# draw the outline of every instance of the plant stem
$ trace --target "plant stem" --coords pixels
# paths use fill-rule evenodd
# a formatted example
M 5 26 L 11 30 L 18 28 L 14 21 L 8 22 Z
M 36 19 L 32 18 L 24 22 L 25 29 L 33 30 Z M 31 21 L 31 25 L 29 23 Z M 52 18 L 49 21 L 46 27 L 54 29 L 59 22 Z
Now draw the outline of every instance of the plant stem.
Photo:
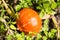
M 4 0 L 2 0 L 3 3 L 5 7 L 7 12 L 11 17 L 15 19 L 16 17 L 16 16 L 8 7 Z
M 57 28 L 57 40 L 59 38 L 60 34 L 60 32 L 58 24 L 54 15 L 52 15 L 52 18 L 55 28 Z
M 12 32 L 7 24 L 5 19 L 1 17 L 0 16 L 0 21 L 3 22 L 6 27 L 8 31 L 7 34 L 11 34 L 12 36 L 13 32 L 13 30 Z

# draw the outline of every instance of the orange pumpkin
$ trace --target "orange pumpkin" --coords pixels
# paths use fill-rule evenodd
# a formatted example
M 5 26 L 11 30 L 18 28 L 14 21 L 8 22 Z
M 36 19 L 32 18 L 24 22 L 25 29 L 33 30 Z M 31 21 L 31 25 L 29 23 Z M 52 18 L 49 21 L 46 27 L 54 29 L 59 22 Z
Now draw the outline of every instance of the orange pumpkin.
M 22 9 L 19 13 L 19 18 L 16 19 L 17 27 L 18 27 L 20 31 L 22 31 L 26 33 L 33 32 L 39 33 L 42 26 L 42 21 L 40 17 L 39 17 L 37 12 L 30 8 L 26 8 Z

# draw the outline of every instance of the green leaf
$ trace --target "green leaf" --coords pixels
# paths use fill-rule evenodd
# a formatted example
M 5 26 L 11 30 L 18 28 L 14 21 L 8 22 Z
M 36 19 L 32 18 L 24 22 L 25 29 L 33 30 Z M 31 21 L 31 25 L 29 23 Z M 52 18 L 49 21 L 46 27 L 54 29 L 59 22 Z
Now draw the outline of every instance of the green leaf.
M 47 3 L 43 3 L 43 5 L 44 9 L 48 9 L 50 5 L 48 2 Z
M 50 33 L 49 31 L 48 36 L 51 37 L 51 32 Z
M 27 5 L 29 6 L 32 6 L 33 4 L 31 2 Z
M 47 40 L 47 37 L 45 36 L 43 36 L 43 40 Z
M 4 12 L 7 12 L 3 9 L 5 8 L 2 8 L 1 17 L 5 16 L 4 15 Z
M 22 6 L 20 5 L 16 5 L 15 10 L 18 11 L 20 10 Z
M 57 7 L 57 3 L 55 2 L 51 4 L 51 8 L 54 9 Z
M 57 6 L 60 6 L 60 1 L 58 1 L 57 4 Z
M 29 7 L 27 3 L 24 3 L 23 7 Z
M 48 3 L 43 3 L 43 6 L 46 13 L 47 14 L 51 13 L 52 10 L 50 6 L 50 3 L 46 2 Z
M 16 30 L 16 27 L 14 25 L 10 25 L 10 27 L 12 30 Z
M 45 35 L 48 36 L 48 31 L 44 31 Z
M 36 40 L 40 40 L 42 36 L 41 34 L 37 34 L 37 36 Z
M 27 2 L 31 2 L 31 0 L 24 0 Z
M 26 40 L 32 40 L 32 38 L 28 35 L 27 37 L 26 35 Z
M 12 40 L 12 36 L 11 35 L 7 35 L 6 38 L 6 40 Z
M 23 39 L 24 40 L 25 39 L 25 35 L 23 31 L 21 34 L 21 35 Z
M 16 34 L 16 36 L 17 40 L 25 40 L 24 34 L 23 32 L 21 36 L 21 34 Z
M 39 6 L 37 6 L 36 9 L 40 9 L 38 10 L 43 9 Z
M 45 13 L 44 14 L 44 10 L 43 8 L 39 14 L 39 17 L 42 18 L 43 18 L 43 17 Z
M 21 35 L 22 34 L 16 34 L 16 36 L 17 40 L 22 40 Z
M 48 34 L 50 38 L 55 38 L 53 37 L 57 34 L 54 34 L 58 31 L 55 29 L 51 29 L 51 33 L 50 31 Z
M 11 22 L 12 24 L 16 24 L 16 22 Z
M 49 2 L 49 0 L 43 0 L 44 4 L 46 2 Z
M 58 31 L 55 29 L 51 29 L 51 33 L 56 33 Z
M 25 3 L 25 0 L 18 0 L 22 3 Z
M 1 24 L 0 27 L 0 32 L 3 33 L 5 32 L 5 28 L 3 24 Z
M 54 34 L 50 32 L 49 33 L 48 32 L 49 38 L 53 38 L 54 36 Z
M 50 29 L 48 27 L 49 19 L 46 19 L 44 22 L 44 24 L 42 30 L 44 31 L 48 31 Z

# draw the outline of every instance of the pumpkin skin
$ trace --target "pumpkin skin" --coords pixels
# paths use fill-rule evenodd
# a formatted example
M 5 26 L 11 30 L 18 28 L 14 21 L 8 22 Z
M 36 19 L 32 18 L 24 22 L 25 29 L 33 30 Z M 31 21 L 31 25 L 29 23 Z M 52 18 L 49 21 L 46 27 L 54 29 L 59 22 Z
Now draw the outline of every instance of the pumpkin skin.
M 39 17 L 37 12 L 30 8 L 23 8 L 19 13 L 19 15 L 17 19 L 16 18 L 17 27 L 18 27 L 20 31 L 22 31 L 26 33 L 33 32 L 39 33 L 42 26 L 42 21 L 40 17 Z

